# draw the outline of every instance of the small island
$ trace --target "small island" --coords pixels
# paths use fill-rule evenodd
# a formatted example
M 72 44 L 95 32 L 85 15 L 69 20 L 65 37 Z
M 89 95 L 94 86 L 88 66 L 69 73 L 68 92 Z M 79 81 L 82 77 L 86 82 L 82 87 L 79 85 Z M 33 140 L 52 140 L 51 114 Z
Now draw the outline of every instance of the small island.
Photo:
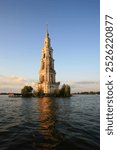
M 40 89 L 38 92 L 34 90 L 33 89 L 31 86 L 24 86 L 24 88 L 22 88 L 21 93 L 22 97 L 70 97 L 71 95 L 71 89 L 69 85 L 65 84 L 64 83 L 60 89 L 54 89 L 56 90 L 52 93 L 44 93 L 43 89 Z

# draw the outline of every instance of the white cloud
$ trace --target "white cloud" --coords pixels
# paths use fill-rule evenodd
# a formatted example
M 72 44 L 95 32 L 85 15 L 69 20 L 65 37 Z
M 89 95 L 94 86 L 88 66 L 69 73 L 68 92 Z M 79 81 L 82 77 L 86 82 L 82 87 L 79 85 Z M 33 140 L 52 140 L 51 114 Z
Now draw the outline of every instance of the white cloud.
M 0 75 L 0 92 L 20 92 L 23 87 L 23 86 L 28 85 L 32 86 L 33 88 L 35 84 L 36 83 L 32 80 L 29 80 L 22 77 L 16 76 L 6 76 Z
M 100 82 L 98 81 L 64 81 L 66 82 L 62 82 L 62 84 L 65 83 L 65 84 L 69 84 L 71 88 L 71 91 L 74 92 L 80 92 L 89 91 L 87 92 L 94 91 L 99 91 L 100 89 Z
M 34 88 L 36 81 L 29 79 L 23 78 L 25 77 L 13 76 L 6 76 L 0 75 L 0 92 L 20 92 L 22 88 L 26 85 L 29 85 L 33 87 Z M 99 86 L 99 81 L 61 81 L 61 85 L 65 83 L 65 84 L 69 84 L 71 87 L 71 91 L 74 92 L 90 91 L 99 91 L 100 85 Z

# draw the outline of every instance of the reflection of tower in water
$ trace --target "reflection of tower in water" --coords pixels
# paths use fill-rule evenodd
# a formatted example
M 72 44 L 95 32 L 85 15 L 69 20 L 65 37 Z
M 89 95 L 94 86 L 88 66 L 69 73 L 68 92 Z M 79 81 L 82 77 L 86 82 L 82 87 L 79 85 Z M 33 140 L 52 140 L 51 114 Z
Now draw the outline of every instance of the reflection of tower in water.
M 56 108 L 55 101 L 54 99 L 48 97 L 44 97 L 44 98 L 39 99 L 38 103 L 39 117 L 39 127 L 38 131 L 42 134 L 44 142 L 43 140 L 41 144 L 40 142 L 40 146 L 45 150 L 52 149 L 56 147 L 59 143 L 59 135 L 58 137 L 57 132 L 55 128 L 55 124 L 56 120 L 55 115 Z

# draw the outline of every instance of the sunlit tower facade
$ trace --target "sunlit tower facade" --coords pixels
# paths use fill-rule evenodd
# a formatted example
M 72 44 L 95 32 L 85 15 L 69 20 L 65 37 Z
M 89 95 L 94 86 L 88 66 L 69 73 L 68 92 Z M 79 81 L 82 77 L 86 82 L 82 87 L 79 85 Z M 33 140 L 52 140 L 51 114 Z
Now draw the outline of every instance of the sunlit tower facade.
M 60 82 L 56 82 L 56 72 L 54 68 L 53 50 L 51 46 L 51 41 L 49 35 L 48 30 L 47 30 L 44 42 L 44 47 L 42 48 L 42 52 L 40 64 L 39 79 L 39 83 L 36 84 L 36 90 L 38 91 L 43 90 L 44 93 L 49 94 L 53 93 L 55 90 L 59 88 L 59 86 Z

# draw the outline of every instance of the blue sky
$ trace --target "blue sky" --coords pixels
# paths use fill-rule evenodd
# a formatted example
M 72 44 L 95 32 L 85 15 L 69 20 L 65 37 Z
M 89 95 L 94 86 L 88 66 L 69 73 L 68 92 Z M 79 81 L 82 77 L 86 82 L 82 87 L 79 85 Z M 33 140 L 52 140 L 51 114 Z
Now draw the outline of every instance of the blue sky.
M 56 77 L 57 81 L 73 83 L 78 83 L 76 89 L 79 84 L 78 90 L 80 86 L 79 83 L 85 83 L 83 87 L 85 91 L 86 82 L 87 86 L 91 85 L 92 89 L 96 88 L 99 89 L 99 71 L 100 47 L 99 42 L 100 22 L 100 13 L 99 0 L 0 0 L 0 74 L 1 78 L 0 83 L 1 90 L 3 85 L 3 80 L 14 78 L 22 79 L 23 80 L 28 81 L 28 80 L 36 82 L 38 81 L 38 74 L 41 54 L 41 50 L 43 47 L 46 29 L 46 24 L 48 24 L 51 41 L 52 48 L 54 49 L 55 69 L 57 73 Z M 7 88 L 7 82 L 6 85 L 3 89 Z M 93 85 L 88 84 L 94 82 Z

